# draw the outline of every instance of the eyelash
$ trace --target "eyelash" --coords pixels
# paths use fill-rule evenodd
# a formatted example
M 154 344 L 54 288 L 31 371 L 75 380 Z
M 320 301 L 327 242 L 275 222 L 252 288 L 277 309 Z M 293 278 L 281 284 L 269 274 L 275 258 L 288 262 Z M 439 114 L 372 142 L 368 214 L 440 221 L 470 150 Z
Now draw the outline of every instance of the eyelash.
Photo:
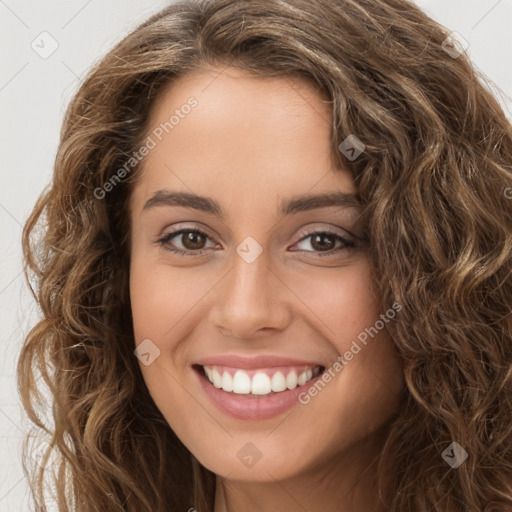
M 200 249 L 195 251 L 183 250 L 172 247 L 169 243 L 173 238 L 186 233 L 192 233 L 201 235 L 207 238 L 209 238 L 207 234 L 200 230 L 189 228 L 183 228 L 165 235 L 156 242 L 163 248 L 181 256 L 194 256 L 201 255 L 209 249 Z M 315 235 L 324 234 L 333 236 L 342 243 L 342 247 L 335 248 L 328 251 L 306 251 L 302 250 L 303 252 L 314 253 L 319 257 L 332 255 L 342 250 L 352 249 L 356 247 L 355 242 L 348 240 L 336 233 L 328 231 L 314 231 L 301 238 L 298 242 L 299 243 Z

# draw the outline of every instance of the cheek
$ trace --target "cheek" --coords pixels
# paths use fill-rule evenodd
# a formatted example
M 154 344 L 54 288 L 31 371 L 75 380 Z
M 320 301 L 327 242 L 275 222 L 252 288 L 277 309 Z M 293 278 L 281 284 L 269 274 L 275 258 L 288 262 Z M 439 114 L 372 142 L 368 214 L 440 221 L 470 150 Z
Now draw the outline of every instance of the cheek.
M 328 418 L 323 436 L 333 436 L 332 443 L 341 443 L 344 439 L 356 437 L 359 430 L 375 428 L 388 418 L 391 411 L 395 410 L 403 386 L 401 366 L 395 346 L 386 328 L 386 324 L 381 315 L 390 323 L 397 313 L 393 309 L 389 312 L 381 310 L 379 299 L 372 286 L 371 267 L 368 259 L 362 258 L 343 267 L 334 268 L 328 273 L 326 269 L 316 272 L 289 275 L 287 283 L 303 304 L 303 318 L 307 319 L 312 330 L 320 333 L 342 359 L 335 367 L 336 356 L 332 356 L 331 378 L 324 389 L 319 385 L 320 392 L 313 390 L 307 406 L 311 409 L 310 420 L 322 424 Z M 339 428 L 332 430 L 332 424 L 337 424 Z M 325 428 L 317 425 L 319 429 Z
M 203 314 L 201 310 L 201 299 L 211 287 L 207 280 L 192 279 L 190 270 L 170 267 L 145 255 L 135 253 L 132 258 L 130 272 L 130 294 L 135 342 L 137 346 L 148 338 L 160 351 L 154 359 L 151 351 L 151 362 L 147 365 L 139 363 L 145 383 L 154 402 L 174 430 L 184 439 L 187 435 L 187 430 L 201 411 L 184 391 L 187 387 L 186 382 L 190 377 L 190 369 L 184 364 L 186 344 L 181 344 L 180 340 L 185 339 L 197 321 L 197 316 Z
M 139 263 L 136 258 L 132 263 L 130 271 L 130 296 L 135 338 L 136 343 L 140 342 L 143 338 L 160 339 L 166 324 L 168 325 L 168 315 L 175 311 L 174 304 L 170 304 L 168 295 L 170 287 L 166 286 L 166 281 L 159 278 L 158 274 L 153 270 L 149 270 L 152 266 Z
M 201 302 L 219 278 L 210 272 L 201 272 L 193 268 L 173 268 L 160 260 L 142 257 L 135 254 L 131 261 L 130 275 L 130 295 L 135 337 L 136 343 L 147 337 L 152 337 L 160 343 L 170 339 L 177 339 L 177 336 L 169 336 L 171 330 L 182 328 L 182 320 L 198 314 L 201 309 Z
M 332 268 L 332 272 L 328 272 L 324 269 L 307 273 L 297 273 L 289 277 L 290 286 L 295 294 L 307 307 L 319 322 L 318 326 L 328 339 L 341 351 L 345 343 L 358 335 L 361 331 L 375 323 L 380 313 L 378 299 L 372 288 L 369 262 L 366 258 L 362 258 L 344 267 Z

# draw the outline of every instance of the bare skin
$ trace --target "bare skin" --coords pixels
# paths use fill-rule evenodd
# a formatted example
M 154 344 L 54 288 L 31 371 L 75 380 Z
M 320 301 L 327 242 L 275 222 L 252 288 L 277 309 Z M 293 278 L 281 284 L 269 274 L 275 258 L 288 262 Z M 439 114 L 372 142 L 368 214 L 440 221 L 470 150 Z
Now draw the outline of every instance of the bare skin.
M 278 416 L 262 420 L 241 420 L 225 414 L 206 396 L 192 365 L 205 356 L 231 354 L 249 356 L 265 354 L 316 361 L 328 368 L 349 349 L 360 333 L 374 325 L 382 313 L 371 285 L 370 267 L 355 206 L 328 206 L 282 215 L 278 212 L 281 201 L 301 195 L 340 192 L 356 194 L 356 187 L 349 171 L 333 167 L 330 144 L 330 108 L 314 88 L 300 80 L 255 78 L 237 68 L 207 70 L 187 75 L 161 94 L 151 113 L 148 135 L 193 96 L 198 102 L 146 156 L 143 171 L 131 198 L 131 251 L 130 290 L 136 345 L 149 338 L 161 351 L 152 364 L 140 367 L 153 400 L 177 435 L 201 463 L 217 475 L 215 512 L 262 512 L 295 511 L 378 512 L 383 510 L 375 485 L 375 464 L 403 386 L 401 365 L 386 328 L 381 329 L 316 396 Z M 147 201 L 160 189 L 191 193 L 215 199 L 222 210 L 224 218 L 188 207 L 162 204 L 143 209 Z M 260 255 L 249 264 L 235 250 L 249 236 L 263 249 Z M 248 442 L 253 444 L 262 458 L 249 468 L 237 455 Z M 165 234 L 185 228 L 201 230 L 206 236 L 192 240 L 181 234 L 160 243 Z M 178 256 L 168 247 L 203 253 Z M 310 234 L 327 233 L 322 241 Z M 356 245 L 346 246 L 337 235 Z

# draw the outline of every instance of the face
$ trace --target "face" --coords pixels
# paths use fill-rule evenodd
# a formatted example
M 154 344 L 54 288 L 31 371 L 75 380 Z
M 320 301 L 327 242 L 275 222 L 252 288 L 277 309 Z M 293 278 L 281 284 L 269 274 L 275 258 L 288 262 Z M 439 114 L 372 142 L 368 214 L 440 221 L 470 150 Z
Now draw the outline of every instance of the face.
M 216 474 L 247 481 L 268 481 L 334 469 L 342 454 L 360 452 L 389 421 L 397 406 L 402 385 L 400 364 L 385 325 L 399 312 L 381 311 L 371 285 L 370 270 L 352 175 L 333 163 L 330 142 L 330 107 L 314 88 L 300 80 L 255 78 L 242 71 L 231 68 L 196 72 L 173 84 L 160 96 L 151 113 L 142 173 L 130 199 L 131 247 L 130 289 L 135 339 L 142 373 L 152 398 L 176 434 L 201 463 Z

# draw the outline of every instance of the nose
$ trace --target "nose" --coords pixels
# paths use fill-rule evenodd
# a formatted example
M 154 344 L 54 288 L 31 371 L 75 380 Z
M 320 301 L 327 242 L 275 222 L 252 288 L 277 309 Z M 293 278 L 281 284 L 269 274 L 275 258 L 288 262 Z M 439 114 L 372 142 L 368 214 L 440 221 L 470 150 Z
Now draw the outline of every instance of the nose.
M 281 330 L 285 328 L 291 317 L 289 298 L 292 294 L 274 270 L 270 269 L 268 260 L 263 252 L 254 262 L 249 263 L 235 253 L 232 268 L 216 288 L 216 293 L 210 313 L 210 322 L 223 333 L 241 339 L 250 339 L 270 330 Z

